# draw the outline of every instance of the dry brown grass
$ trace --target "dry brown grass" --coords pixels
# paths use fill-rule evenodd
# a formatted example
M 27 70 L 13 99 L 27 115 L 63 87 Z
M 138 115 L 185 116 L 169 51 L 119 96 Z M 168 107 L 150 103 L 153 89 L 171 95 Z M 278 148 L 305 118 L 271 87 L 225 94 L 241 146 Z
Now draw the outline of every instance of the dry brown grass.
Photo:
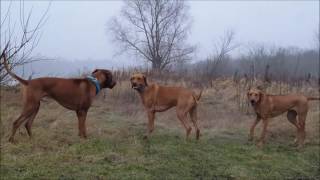
M 236 129 L 246 131 L 250 125 L 254 118 L 251 107 L 247 106 L 245 94 L 247 86 L 242 86 L 241 94 L 237 94 L 236 88 L 240 85 L 229 79 L 218 79 L 213 83 L 214 87 L 205 89 L 199 104 L 198 115 L 201 128 L 204 134 L 216 131 L 232 131 Z M 146 115 L 144 109 L 136 92 L 132 89 L 128 81 L 124 80 L 118 82 L 117 86 L 112 90 L 107 90 L 99 95 L 95 101 L 89 112 L 87 122 L 89 135 L 99 136 L 104 133 L 103 127 L 100 127 L 99 121 L 103 121 L 103 118 L 108 118 L 108 114 L 115 112 L 119 114 L 124 118 L 124 122 L 128 121 L 132 123 L 141 125 L 146 123 Z M 33 129 L 37 135 L 37 131 L 50 131 L 74 137 L 77 135 L 77 122 L 75 113 L 67 110 L 59 105 L 51 99 L 46 99 L 41 105 L 40 110 L 34 122 Z M 12 123 L 20 112 L 21 108 L 20 102 L 21 98 L 19 91 L 3 88 L 1 94 L 1 141 L 4 143 L 10 132 Z M 307 126 L 308 140 L 314 142 L 318 142 L 319 138 L 319 102 L 314 101 L 310 103 L 310 110 L 307 119 Z M 295 129 L 286 119 L 285 114 L 273 119 L 269 129 L 271 137 L 280 136 L 293 136 L 295 133 Z M 183 133 L 180 122 L 177 120 L 174 108 L 165 113 L 158 113 L 156 119 L 156 128 L 165 129 L 177 129 Z M 320 96 L 316 88 L 309 87 L 299 88 L 289 86 L 285 86 L 280 89 L 288 93 L 292 92 L 295 93 L 299 92 L 311 96 Z M 267 89 L 267 93 L 278 94 L 279 88 L 277 83 L 272 83 Z M 189 84 L 184 82 L 176 83 L 166 81 L 166 84 L 185 86 Z M 237 102 L 239 95 L 245 108 L 239 109 Z M 20 128 L 20 132 L 25 135 L 25 130 Z
M 208 173 L 212 175 L 220 174 L 229 176 L 246 178 L 254 176 L 270 178 L 286 176 L 293 173 L 307 177 L 313 177 L 319 157 L 313 157 L 319 146 L 319 102 L 315 101 L 311 102 L 306 124 L 307 132 L 307 149 L 300 155 L 292 151 L 288 145 L 293 141 L 295 134 L 295 129 L 286 119 L 285 115 L 273 119 L 270 125 L 268 136 L 269 147 L 264 154 L 258 151 L 246 141 L 248 129 L 254 118 L 251 108 L 247 106 L 245 95 L 247 87 L 244 83 L 240 85 L 229 79 L 218 79 L 213 82 L 214 87 L 205 89 L 199 104 L 198 115 L 203 137 L 196 143 L 184 143 L 185 132 L 176 116 L 174 108 L 164 113 L 157 113 L 155 125 L 155 131 L 151 138 L 154 142 L 149 144 L 142 141 L 142 136 L 145 132 L 147 119 L 144 109 L 136 92 L 130 87 L 130 83 L 126 80 L 119 81 L 116 87 L 98 95 L 88 113 L 87 122 L 88 140 L 83 140 L 78 137 L 77 121 L 75 113 L 64 108 L 51 99 L 41 102 L 41 106 L 32 128 L 34 136 L 33 140 L 29 140 L 25 128 L 21 127 L 16 135 L 17 145 L 13 145 L 7 142 L 11 130 L 12 122 L 18 117 L 21 110 L 21 95 L 19 90 L 1 88 L 1 161 L 1 171 L 7 177 L 16 178 L 22 176 L 28 178 L 49 178 L 47 176 L 62 177 L 84 178 L 82 177 L 93 178 L 98 174 L 102 177 L 112 177 L 116 179 L 125 174 L 128 179 L 132 178 L 131 172 L 141 173 L 133 177 L 145 179 L 152 177 L 163 177 L 162 169 L 168 169 L 164 172 L 181 167 L 172 156 L 182 159 L 189 156 L 189 160 L 183 161 L 188 176 L 183 172 L 173 173 L 171 177 L 194 176 L 193 169 L 197 169 L 203 173 L 202 177 L 208 177 Z M 300 92 L 307 95 L 319 96 L 318 89 L 306 86 L 301 88 L 287 86 L 281 88 L 282 91 L 295 92 Z M 164 82 L 154 79 L 162 84 L 179 85 L 194 89 L 192 83 L 169 81 Z M 268 93 L 279 94 L 279 84 L 274 83 L 267 89 Z M 143 164 L 143 168 L 154 167 L 154 170 L 140 172 L 141 167 L 136 164 Z M 229 171 L 223 171 L 231 164 L 238 164 L 239 169 L 233 168 Z M 265 169 L 279 162 L 269 174 L 265 174 Z M 256 161 L 255 157 L 267 157 L 273 161 L 261 159 Z M 262 164 L 260 169 L 248 163 L 248 158 L 252 164 Z M 302 160 L 312 164 L 308 166 L 301 164 Z M 115 162 L 119 171 L 113 172 Z M 300 166 L 293 166 L 289 163 L 296 163 Z M 196 162 L 200 167 L 194 168 Z M 128 168 L 136 169 L 129 172 Z M 282 168 L 281 175 L 277 172 Z M 164 154 L 167 160 L 163 162 Z M 234 157 L 240 158 L 241 162 L 237 160 Z M 239 101 L 243 105 L 239 108 Z M 157 165 L 162 164 L 159 169 Z M 259 126 L 256 135 L 258 136 Z M 244 150 L 248 153 L 243 154 Z M 279 157 L 282 161 L 278 162 Z M 212 167 L 216 168 L 213 172 Z

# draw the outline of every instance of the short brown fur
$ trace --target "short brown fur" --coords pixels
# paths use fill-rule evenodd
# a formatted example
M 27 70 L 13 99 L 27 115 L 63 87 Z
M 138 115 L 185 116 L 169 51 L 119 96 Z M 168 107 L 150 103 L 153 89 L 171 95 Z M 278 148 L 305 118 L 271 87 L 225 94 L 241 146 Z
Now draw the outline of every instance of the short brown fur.
M 5 68 L 11 76 L 18 80 L 23 86 L 22 90 L 23 98 L 23 109 L 21 115 L 15 120 L 13 124 L 12 133 L 9 139 L 10 142 L 14 142 L 14 138 L 16 131 L 21 125 L 23 123 L 25 123 L 25 127 L 29 136 L 32 137 L 31 127 L 34 119 L 38 112 L 40 105 L 40 100 L 44 97 L 49 97 L 57 101 L 61 105 L 66 108 L 72 110 L 76 112 L 78 119 L 79 136 L 83 138 L 87 137 L 85 124 L 87 113 L 92 103 L 93 99 L 96 95 L 96 88 L 94 84 L 87 79 L 78 79 L 74 78 L 70 79 L 47 77 L 38 78 L 30 80 L 25 80 L 15 74 L 11 72 L 8 66 L 5 54 L 3 52 L 0 59 L 4 59 Z M 96 69 L 92 74 L 99 82 L 101 88 L 113 88 L 117 83 L 113 80 L 112 73 L 108 70 L 100 69 Z
M 154 125 L 155 115 L 156 112 L 163 112 L 175 106 L 176 106 L 176 110 L 177 116 L 180 121 L 186 130 L 186 134 L 187 140 L 192 129 L 187 122 L 187 116 L 189 112 L 191 120 L 196 130 L 196 138 L 199 139 L 200 135 L 200 130 L 198 125 L 197 116 L 197 103 L 201 96 L 202 90 L 198 96 L 193 91 L 180 87 L 168 87 L 162 86 L 155 84 L 148 85 L 146 78 L 143 74 L 139 73 L 134 73 L 131 77 L 130 81 L 133 88 L 138 91 L 148 116 L 148 129 L 145 138 L 148 138 L 154 129 Z
M 287 112 L 287 118 L 297 129 L 297 136 L 295 142 L 296 145 L 303 146 L 306 134 L 305 131 L 305 124 L 306 118 L 308 111 L 308 100 L 319 100 L 319 98 L 313 97 L 307 97 L 303 95 L 296 94 L 286 95 L 270 95 L 266 93 L 260 89 L 256 88 L 249 88 L 247 95 L 250 103 L 251 103 L 256 114 L 256 119 L 252 125 L 250 129 L 249 140 L 253 140 L 254 134 L 254 130 L 256 126 L 262 118 L 263 125 L 263 129 L 258 144 L 259 147 L 262 147 L 265 142 L 265 138 L 268 124 L 269 124 L 269 119 L 279 115 L 283 113 Z

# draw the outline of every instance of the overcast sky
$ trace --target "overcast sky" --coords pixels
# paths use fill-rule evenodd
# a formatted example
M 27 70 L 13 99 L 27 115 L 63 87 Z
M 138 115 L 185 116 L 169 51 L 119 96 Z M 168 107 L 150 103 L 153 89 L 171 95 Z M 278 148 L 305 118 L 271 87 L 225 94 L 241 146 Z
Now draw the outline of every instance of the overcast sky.
M 205 57 L 212 52 L 214 40 L 223 34 L 226 29 L 233 29 L 236 33 L 236 41 L 243 44 L 252 43 L 265 43 L 270 45 L 283 46 L 296 46 L 302 48 L 311 48 L 314 44 L 314 35 L 319 29 L 319 1 L 280 1 L 282 2 L 255 1 L 188 1 L 190 8 L 190 12 L 193 22 L 189 42 L 197 45 L 198 49 L 195 59 L 200 59 Z M 123 1 L 56 1 L 51 4 L 48 15 L 48 20 L 45 25 L 41 30 L 43 34 L 34 54 L 40 54 L 47 57 L 72 60 L 86 60 L 90 59 L 95 60 L 109 59 L 120 64 L 125 64 L 132 61 L 123 56 L 119 57 L 114 55 L 118 47 L 116 43 L 112 42 L 112 35 L 107 30 L 107 23 L 110 18 L 118 14 L 123 4 Z M 36 22 L 45 10 L 49 3 L 38 1 L 29 1 L 25 3 L 26 11 L 33 6 L 32 20 Z M 19 15 L 19 0 L 12 3 L 11 10 L 12 20 Z M 1 17 L 4 13 L 10 3 L 9 1 L 1 1 Z

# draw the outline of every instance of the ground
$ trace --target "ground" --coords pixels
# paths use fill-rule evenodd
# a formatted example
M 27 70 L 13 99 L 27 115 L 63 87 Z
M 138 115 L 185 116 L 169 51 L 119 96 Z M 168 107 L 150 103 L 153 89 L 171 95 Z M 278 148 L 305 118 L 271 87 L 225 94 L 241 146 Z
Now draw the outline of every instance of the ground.
M 157 115 L 155 130 L 149 140 L 142 139 L 146 129 L 146 116 L 140 101 L 133 91 L 127 85 L 119 84 L 120 87 L 128 87 L 127 97 L 119 100 L 118 96 L 124 96 L 120 90 L 115 89 L 97 97 L 88 114 L 87 121 L 88 138 L 84 140 L 78 137 L 77 122 L 75 113 L 62 107 L 51 99 L 47 99 L 41 103 L 40 110 L 33 124 L 33 138 L 29 139 L 25 130 L 22 126 L 16 134 L 17 144 L 12 144 L 7 142 L 11 129 L 12 123 L 19 115 L 21 108 L 21 95 L 19 90 L 1 88 L 1 178 L 6 179 L 182 179 L 258 179 L 311 178 L 320 179 L 319 102 L 310 102 L 310 112 L 307 119 L 307 141 L 304 148 L 298 149 L 292 145 L 295 135 L 295 129 L 283 116 L 273 119 L 268 132 L 267 143 L 262 149 L 257 148 L 254 142 L 247 142 L 248 129 L 254 118 L 253 113 L 239 111 L 235 99 L 234 87 L 228 87 L 225 82 L 216 82 L 216 86 L 225 87 L 206 89 L 199 104 L 199 120 L 201 127 L 202 135 L 199 141 L 196 140 L 194 130 L 190 139 L 186 141 L 184 129 L 175 116 L 174 109 Z M 256 133 L 256 140 L 260 132 L 260 125 Z

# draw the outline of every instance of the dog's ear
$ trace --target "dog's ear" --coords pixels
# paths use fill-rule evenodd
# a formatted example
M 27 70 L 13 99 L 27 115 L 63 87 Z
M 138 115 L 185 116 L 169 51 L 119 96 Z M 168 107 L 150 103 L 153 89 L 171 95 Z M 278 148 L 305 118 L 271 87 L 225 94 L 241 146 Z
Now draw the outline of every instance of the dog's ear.
M 92 73 L 93 74 L 97 72 L 98 70 L 99 69 L 95 69 Z
M 251 87 L 251 86 L 249 86 L 247 90 L 247 93 L 246 94 L 248 98 L 250 93 Z
M 257 89 L 261 91 L 264 91 L 266 87 L 263 86 L 265 85 L 261 85 L 257 86 Z
M 266 94 L 264 92 L 260 90 L 259 93 L 259 101 L 258 101 L 259 103 L 264 96 Z
M 146 77 L 147 76 L 143 75 L 144 82 L 146 86 L 148 86 L 147 79 L 146 81 Z
M 251 85 L 249 85 L 247 89 L 247 91 L 250 91 L 251 89 Z

